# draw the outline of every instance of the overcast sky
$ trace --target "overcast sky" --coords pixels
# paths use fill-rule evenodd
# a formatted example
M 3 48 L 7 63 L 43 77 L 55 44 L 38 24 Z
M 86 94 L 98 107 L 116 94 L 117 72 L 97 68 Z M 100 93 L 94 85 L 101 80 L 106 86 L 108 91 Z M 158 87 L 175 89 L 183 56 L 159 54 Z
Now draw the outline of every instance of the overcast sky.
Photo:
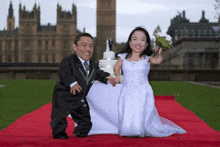
M 177 15 L 178 15 L 178 11 L 182 13 L 185 9 L 186 17 L 191 22 L 197 22 L 201 19 L 202 11 L 205 10 L 205 17 L 211 22 L 217 22 L 217 19 L 215 18 L 216 14 L 214 7 L 215 0 L 116 0 L 116 42 L 126 42 L 127 38 L 133 28 L 141 25 L 146 27 L 150 35 L 152 35 L 155 28 L 159 25 L 161 28 L 163 33 L 166 33 L 170 24 L 170 20 Z M 81 32 L 85 26 L 87 32 L 91 33 L 95 38 L 96 34 L 96 0 L 12 0 L 13 7 L 14 11 L 15 21 L 15 26 L 18 27 L 18 17 L 19 3 L 26 6 L 26 10 L 32 11 L 35 1 L 38 7 L 40 4 L 41 14 L 41 25 L 47 25 L 49 22 L 52 26 L 56 24 L 56 16 L 57 2 L 62 6 L 62 10 L 71 11 L 73 2 L 77 7 L 77 27 Z M 10 0 L 0 0 L 0 31 L 7 27 L 7 21 L 8 11 Z

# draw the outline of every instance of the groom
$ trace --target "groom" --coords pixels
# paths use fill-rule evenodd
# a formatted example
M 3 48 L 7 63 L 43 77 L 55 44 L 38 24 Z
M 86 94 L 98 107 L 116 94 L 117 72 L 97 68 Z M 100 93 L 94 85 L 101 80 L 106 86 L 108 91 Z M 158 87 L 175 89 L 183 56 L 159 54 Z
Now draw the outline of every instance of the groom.
M 51 120 L 50 124 L 52 128 L 52 134 L 54 139 L 69 139 L 65 131 L 68 124 L 66 118 L 71 113 L 72 118 L 77 124 L 73 133 L 75 135 L 78 137 L 86 137 L 88 134 L 92 126 L 88 103 L 86 99 L 86 95 L 88 94 L 90 88 L 95 80 L 98 80 L 103 83 L 107 84 L 107 81 L 115 86 L 116 82 L 114 78 L 110 74 L 105 72 L 101 70 L 96 63 L 90 60 L 92 56 L 94 48 L 94 43 L 93 38 L 90 34 L 86 33 L 82 33 L 77 35 L 75 41 L 73 45 L 73 49 L 75 52 L 75 54 L 72 54 L 62 60 L 58 74 L 58 79 L 55 86 L 53 94 L 52 107 Z

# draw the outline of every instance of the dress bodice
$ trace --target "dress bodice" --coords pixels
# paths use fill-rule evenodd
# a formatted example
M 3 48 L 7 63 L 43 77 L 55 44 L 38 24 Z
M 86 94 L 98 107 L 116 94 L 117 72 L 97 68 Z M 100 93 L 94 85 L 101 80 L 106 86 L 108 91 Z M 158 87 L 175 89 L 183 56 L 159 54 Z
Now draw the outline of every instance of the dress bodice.
M 123 60 L 122 71 L 123 69 L 123 83 L 127 85 L 128 84 L 136 85 L 140 85 L 148 83 L 148 76 L 150 68 L 150 63 L 148 63 L 150 56 L 145 56 L 142 60 L 136 61 L 129 61 L 124 57 L 126 57 L 126 53 L 122 54 L 117 55 Z

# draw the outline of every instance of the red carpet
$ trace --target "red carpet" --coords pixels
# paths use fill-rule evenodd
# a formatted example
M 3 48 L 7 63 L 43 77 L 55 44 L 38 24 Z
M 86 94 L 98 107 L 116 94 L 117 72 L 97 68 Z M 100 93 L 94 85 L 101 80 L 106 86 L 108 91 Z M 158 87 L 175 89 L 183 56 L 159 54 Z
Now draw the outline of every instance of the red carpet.
M 75 137 L 72 133 L 74 128 L 74 123 L 69 117 L 68 120 L 69 125 L 66 131 L 69 137 L 69 140 L 56 140 L 52 139 L 50 123 L 51 104 L 48 104 L 32 112 L 21 117 L 12 124 L 6 128 L 0 131 L 0 147 L 39 147 L 43 146 L 54 147 L 66 147 L 70 146 L 75 147 L 115 147 L 119 146 L 134 147 L 138 146 L 143 147 L 149 146 L 156 147 L 168 147 L 172 146 L 181 147 L 187 147 L 192 146 L 201 147 L 207 147 L 220 146 L 220 133 L 211 128 L 202 120 L 198 118 L 195 114 L 181 106 L 180 104 L 175 101 L 173 96 L 155 96 L 156 106 L 159 112 L 160 116 L 164 117 L 171 120 L 188 132 L 185 134 L 176 134 L 168 137 L 160 138 L 151 138 L 147 137 L 143 138 L 134 138 L 120 137 L 117 135 L 92 135 L 88 137 L 84 138 L 79 138 Z

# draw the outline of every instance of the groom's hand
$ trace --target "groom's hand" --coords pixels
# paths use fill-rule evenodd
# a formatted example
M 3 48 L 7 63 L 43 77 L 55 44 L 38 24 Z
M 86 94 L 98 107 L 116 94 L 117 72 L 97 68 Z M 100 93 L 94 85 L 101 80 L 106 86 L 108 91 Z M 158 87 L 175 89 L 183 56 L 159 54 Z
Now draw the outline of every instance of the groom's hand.
M 76 93 L 76 89 L 79 93 L 82 89 L 81 86 L 77 83 L 72 87 L 70 88 L 70 92 L 73 93 L 74 96 Z
M 115 86 L 117 82 L 113 76 L 109 75 L 109 76 L 105 78 L 107 78 L 109 83 L 111 83 L 113 87 Z

